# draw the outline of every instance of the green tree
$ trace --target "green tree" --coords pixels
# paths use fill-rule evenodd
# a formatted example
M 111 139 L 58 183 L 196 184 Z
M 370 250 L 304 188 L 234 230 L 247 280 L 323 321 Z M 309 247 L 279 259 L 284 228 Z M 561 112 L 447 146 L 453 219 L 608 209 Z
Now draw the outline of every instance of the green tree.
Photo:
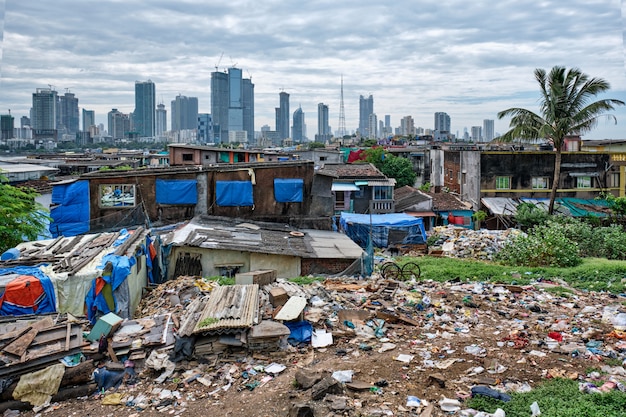
M 316 142 L 310 142 L 308 145 L 308 146 L 310 150 L 318 148 L 325 148 L 325 144 L 324 143 Z
M 601 116 L 605 117 L 616 122 L 615 116 L 606 113 L 618 105 L 624 105 L 624 101 L 613 99 L 606 99 L 591 101 L 594 97 L 609 90 L 611 85 L 602 78 L 591 78 L 576 68 L 570 69 L 559 66 L 554 66 L 548 75 L 544 69 L 536 69 L 534 73 L 541 90 L 540 109 L 540 114 L 521 108 L 510 108 L 498 113 L 498 119 L 511 116 L 510 129 L 499 139 L 507 143 L 517 139 L 535 140 L 546 139 L 552 143 L 556 151 L 555 158 L 554 173 L 548 213 L 553 214 L 561 167 L 561 156 L 564 139 L 567 135 L 579 135 L 589 131 L 595 127 Z
M 0 176 L 0 254 L 9 249 L 24 241 L 34 240 L 46 230 L 49 217 L 46 209 L 34 200 L 39 195 L 34 189 L 27 187 L 18 187 L 8 184 L 5 177 Z
M 384 150 L 382 147 L 366 149 L 366 162 L 372 163 L 377 168 L 387 177 L 396 179 L 396 188 L 398 188 L 406 185 L 413 186 L 417 177 L 412 165 L 408 159 L 401 157 L 397 157 Z

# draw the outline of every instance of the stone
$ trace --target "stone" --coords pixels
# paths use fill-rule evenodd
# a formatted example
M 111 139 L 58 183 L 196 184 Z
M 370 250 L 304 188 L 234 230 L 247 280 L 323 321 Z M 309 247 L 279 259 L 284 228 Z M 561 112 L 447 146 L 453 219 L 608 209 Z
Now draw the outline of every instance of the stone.
M 314 417 L 314 409 L 309 404 L 303 403 L 296 403 L 291 406 L 289 413 L 289 417 Z
M 340 382 L 330 376 L 324 378 L 319 382 L 312 387 L 311 395 L 313 400 L 319 400 L 323 398 L 328 394 L 338 394 L 338 395 L 343 393 L 343 388 Z
M 322 371 L 318 371 L 305 368 L 301 368 L 296 371 L 295 378 L 298 385 L 301 389 L 305 390 L 311 388 L 323 378 L 323 374 Z

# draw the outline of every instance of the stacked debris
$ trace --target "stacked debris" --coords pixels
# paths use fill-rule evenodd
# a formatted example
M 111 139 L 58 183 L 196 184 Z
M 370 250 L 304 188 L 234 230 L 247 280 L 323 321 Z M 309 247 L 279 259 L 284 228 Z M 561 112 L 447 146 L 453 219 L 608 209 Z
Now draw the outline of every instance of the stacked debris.
M 517 229 L 497 230 L 488 230 L 486 229 L 474 230 L 452 226 L 439 226 L 434 228 L 431 236 L 434 237 L 433 242 L 430 246 L 435 248 L 439 247 L 445 256 L 460 258 L 469 258 L 481 260 L 492 260 L 496 253 L 500 251 L 512 238 L 523 232 Z

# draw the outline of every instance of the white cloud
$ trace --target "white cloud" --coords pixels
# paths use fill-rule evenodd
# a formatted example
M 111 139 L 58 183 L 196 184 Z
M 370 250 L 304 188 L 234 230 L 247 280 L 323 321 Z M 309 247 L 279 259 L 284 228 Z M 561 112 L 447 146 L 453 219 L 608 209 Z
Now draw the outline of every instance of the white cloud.
M 96 110 L 97 120 L 104 122 L 108 111 L 114 107 L 127 112 L 134 108 L 134 80 L 154 80 L 158 99 L 167 105 L 178 93 L 199 97 L 200 111 L 210 112 L 210 76 L 221 57 L 220 70 L 235 64 L 255 83 L 255 127 L 274 126 L 274 113 L 281 87 L 290 93 L 292 111 L 302 105 L 311 138 L 315 133 L 318 102 L 329 104 L 332 127 L 337 129 L 341 74 L 344 78 L 344 103 L 347 129 L 354 130 L 358 124 L 358 95 L 374 95 L 374 109 L 380 119 L 389 113 L 395 127 L 406 114 L 414 117 L 416 125 L 431 129 L 435 110 L 451 114 L 453 131 L 481 124 L 484 118 L 495 118 L 498 111 L 514 106 L 534 108 L 539 93 L 532 73 L 536 67 L 549 68 L 556 64 L 581 68 L 585 73 L 607 79 L 613 87 L 609 97 L 626 100 L 622 10 L 616 0 L 533 1 L 529 0 L 475 1 L 402 0 L 386 4 L 371 0 L 289 2 L 235 0 L 228 3 L 202 0 L 171 1 L 161 0 L 87 0 L 80 2 L 61 0 L 55 2 L 0 0 L 6 6 L 0 71 L 0 109 L 10 109 L 15 116 L 27 115 L 35 89 L 52 84 L 60 91 L 69 88 L 79 99 L 79 106 Z M 618 126 L 600 124 L 587 138 L 625 138 L 626 108 L 616 110 Z M 506 130 L 505 121 L 496 121 L 496 131 Z

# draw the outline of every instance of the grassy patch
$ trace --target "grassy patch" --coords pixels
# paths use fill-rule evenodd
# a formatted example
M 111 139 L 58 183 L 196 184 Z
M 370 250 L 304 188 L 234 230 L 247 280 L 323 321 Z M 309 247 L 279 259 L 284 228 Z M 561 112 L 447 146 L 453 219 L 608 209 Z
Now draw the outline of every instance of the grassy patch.
M 301 276 L 288 279 L 289 282 L 300 285 L 309 285 L 317 281 L 323 281 L 326 279 L 323 277 Z
M 220 286 L 233 285 L 235 285 L 235 279 L 234 277 L 216 276 L 211 276 L 213 277 L 208 277 L 204 278 L 204 279 L 217 282 Z
M 614 293 L 625 293 L 626 261 L 616 261 L 598 258 L 584 258 L 582 263 L 574 267 L 564 268 L 538 267 L 512 267 L 490 262 L 442 257 L 433 257 L 425 256 L 420 258 L 402 257 L 396 259 L 396 263 L 402 265 L 407 262 L 416 262 L 421 268 L 421 279 L 431 279 L 437 281 L 446 281 L 457 279 L 464 281 L 483 281 L 497 283 L 526 285 L 538 279 L 554 280 L 561 279 L 574 288 L 595 291 L 608 291 Z M 550 290 L 562 295 L 567 296 L 562 289 Z
M 530 405 L 536 401 L 540 408 L 542 416 L 559 417 L 626 417 L 626 395 L 618 391 L 614 391 L 604 394 L 586 394 L 579 391 L 578 382 L 564 379 L 555 379 L 548 381 L 527 393 L 513 394 L 510 402 L 506 403 L 488 398 L 478 396 L 469 400 L 467 406 L 478 410 L 492 413 L 498 408 L 502 408 L 506 413 L 506 417 L 528 417 L 530 413 Z

